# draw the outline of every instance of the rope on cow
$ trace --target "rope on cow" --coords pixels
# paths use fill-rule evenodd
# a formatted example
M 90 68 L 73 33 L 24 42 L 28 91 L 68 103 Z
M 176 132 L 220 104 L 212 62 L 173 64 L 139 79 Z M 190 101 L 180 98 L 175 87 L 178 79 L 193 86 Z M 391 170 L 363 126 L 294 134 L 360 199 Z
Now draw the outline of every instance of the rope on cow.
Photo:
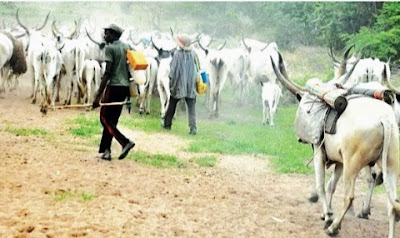
M 314 153 L 314 154 L 310 159 L 306 165 L 306 166 L 310 166 L 309 165 L 313 160 L 315 157 L 315 156 L 319 151 L 322 147 L 324 143 L 325 139 L 325 137 L 324 137 L 320 145 Z

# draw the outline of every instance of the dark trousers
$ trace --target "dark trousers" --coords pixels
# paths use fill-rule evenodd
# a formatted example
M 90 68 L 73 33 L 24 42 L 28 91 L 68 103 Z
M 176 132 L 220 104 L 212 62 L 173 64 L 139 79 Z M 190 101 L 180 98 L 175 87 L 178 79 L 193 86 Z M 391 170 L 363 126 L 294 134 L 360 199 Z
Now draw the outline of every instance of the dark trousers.
M 185 98 L 186 103 L 188 110 L 188 115 L 189 127 L 191 130 L 196 129 L 196 114 L 195 110 L 196 98 Z M 167 127 L 171 127 L 172 123 L 172 119 L 174 116 L 176 109 L 177 103 L 181 100 L 173 97 L 170 97 L 169 105 L 164 119 L 164 126 Z
M 118 121 L 122 111 L 122 105 L 118 105 L 116 106 L 102 106 L 100 110 L 100 120 L 103 127 L 103 132 L 99 149 L 99 153 L 104 153 L 107 149 L 111 151 L 111 143 L 114 137 L 123 148 L 129 141 L 117 128 Z M 129 87 L 117 86 L 107 86 L 104 95 L 102 102 L 106 103 L 113 102 L 117 102 L 124 101 L 129 95 Z

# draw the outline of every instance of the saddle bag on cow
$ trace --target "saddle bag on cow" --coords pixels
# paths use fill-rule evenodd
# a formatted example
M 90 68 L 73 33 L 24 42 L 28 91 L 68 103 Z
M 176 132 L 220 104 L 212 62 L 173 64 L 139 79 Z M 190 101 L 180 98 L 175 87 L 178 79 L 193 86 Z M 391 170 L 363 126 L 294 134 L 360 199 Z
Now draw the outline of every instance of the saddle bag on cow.
M 321 100 L 317 97 L 308 93 L 306 93 L 302 98 L 296 113 L 295 123 L 295 131 L 299 141 L 303 143 L 318 144 L 322 141 L 325 123 L 324 119 L 329 107 L 325 102 Z
M 196 90 L 198 94 L 203 94 L 206 92 L 207 88 L 207 84 L 208 79 L 206 71 L 202 70 L 200 70 L 200 66 L 198 58 L 196 54 L 194 54 L 195 65 L 196 67 L 197 72 L 196 83 Z

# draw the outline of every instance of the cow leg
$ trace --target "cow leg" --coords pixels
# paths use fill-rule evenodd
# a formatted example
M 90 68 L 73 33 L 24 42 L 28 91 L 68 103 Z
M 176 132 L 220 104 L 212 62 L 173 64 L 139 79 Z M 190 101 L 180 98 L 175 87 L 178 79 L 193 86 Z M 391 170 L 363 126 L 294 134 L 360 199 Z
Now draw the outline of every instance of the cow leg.
M 217 118 L 218 116 L 218 106 L 219 92 L 217 91 L 212 94 L 212 98 L 211 102 L 212 104 L 210 118 Z
M 267 116 L 268 118 L 267 111 L 267 102 L 263 100 L 263 104 L 262 102 L 263 108 L 263 125 L 266 125 L 268 121 Z
M 325 227 L 329 226 L 331 224 L 332 220 L 332 212 L 329 208 L 326 197 L 325 190 L 325 150 L 321 148 L 322 149 L 318 149 L 314 157 L 314 165 L 316 180 L 316 190 L 320 199 L 322 203 L 323 213 L 325 223 Z M 317 148 L 320 146 L 316 144 Z
M 71 80 L 68 84 L 67 89 L 67 97 L 65 103 L 65 105 L 70 105 L 71 103 L 72 96 L 73 90 L 73 83 Z
M 145 96 L 146 100 L 145 107 L 146 114 L 150 114 L 151 110 L 151 101 L 154 88 L 155 82 L 155 78 L 151 78 L 149 83 L 149 87 L 147 91 L 146 98 Z
M 151 88 L 149 88 L 146 93 L 145 98 L 145 112 L 146 114 L 150 114 L 150 109 L 151 111 L 150 106 L 151 104 L 152 90 L 149 89 Z
M 35 81 L 36 83 L 36 70 L 32 67 L 31 66 L 32 78 L 31 76 L 32 88 L 32 92 L 30 98 L 32 98 L 33 100 L 34 95 L 36 92 Z
M 336 189 L 337 184 L 343 172 L 343 164 L 339 163 L 336 163 L 334 171 L 330 179 L 327 184 L 327 188 L 326 188 L 328 200 L 328 206 L 330 210 L 332 207 L 332 201 L 333 195 Z
M 167 107 L 168 109 L 170 94 L 168 89 L 168 91 L 166 90 L 161 86 L 161 91 L 159 91 L 160 95 L 161 109 L 161 117 L 164 118 L 166 113 Z
M 273 109 L 274 111 L 273 106 L 273 102 L 269 102 L 271 101 L 267 102 L 269 103 L 269 123 L 270 127 L 274 127 L 273 114 L 274 114 Z
M 370 166 L 367 166 L 365 169 L 366 172 L 368 177 L 367 179 L 368 185 L 368 189 L 365 196 L 361 212 L 357 215 L 357 217 L 365 219 L 368 219 L 368 217 L 370 214 L 370 207 L 373 190 L 376 184 L 376 174 L 374 178 L 374 174 L 373 174 Z
M 41 86 L 41 93 L 42 99 L 40 107 L 40 112 L 42 112 L 44 114 L 48 113 L 47 112 L 48 105 L 49 103 L 50 97 L 46 80 L 46 77 L 42 77 L 40 82 Z
M 3 72 L 2 70 L 0 77 L 0 94 L 3 93 L 5 93 L 5 81 L 4 77 L 5 78 L 3 74 Z
M 60 78 L 56 75 L 55 77 L 54 75 L 52 82 L 50 83 L 51 85 L 51 106 L 55 106 L 56 97 L 58 81 L 59 81 L 58 78 Z
M 397 187 L 396 183 L 397 179 L 397 168 L 398 164 L 397 161 L 391 165 L 389 165 L 389 161 L 387 167 L 387 171 L 383 170 L 383 179 L 386 191 L 388 198 L 387 206 L 388 210 L 389 222 L 389 238 L 394 238 L 395 230 L 395 223 L 396 211 L 394 206 L 400 206 L 397 204 L 392 204 L 392 202 L 397 203 L 396 199 L 397 197 L 397 190 L 396 192 Z
M 343 202 L 344 201 L 342 209 L 332 223 L 326 230 L 326 233 L 331 236 L 337 235 L 340 229 L 342 221 L 349 208 L 350 208 L 354 199 L 354 195 L 355 181 L 358 174 L 361 169 L 358 164 L 351 164 L 351 160 L 352 161 L 360 161 L 361 159 L 355 156 L 350 157 L 346 157 L 349 159 L 350 163 L 346 164 L 343 169 L 344 196 Z M 346 158 L 344 155 L 344 163 L 347 163 Z
M 11 88 L 11 92 L 12 91 L 16 90 L 19 84 L 19 76 L 15 75 L 12 77 L 14 78 L 13 83 Z
M 138 98 L 139 108 L 139 114 L 143 114 L 145 110 L 145 99 L 147 92 L 148 88 L 145 86 L 141 85 L 139 86 L 140 90 L 140 93 Z
M 61 76 L 58 76 L 57 79 L 56 92 L 56 96 L 55 100 L 56 102 L 60 102 L 60 96 L 61 80 Z
M 38 71 L 40 70 L 35 70 L 34 77 L 33 86 L 32 103 L 33 104 L 37 103 L 36 102 L 37 93 L 39 89 L 40 85 L 39 84 L 41 79 L 40 79 L 41 77 L 39 72 Z

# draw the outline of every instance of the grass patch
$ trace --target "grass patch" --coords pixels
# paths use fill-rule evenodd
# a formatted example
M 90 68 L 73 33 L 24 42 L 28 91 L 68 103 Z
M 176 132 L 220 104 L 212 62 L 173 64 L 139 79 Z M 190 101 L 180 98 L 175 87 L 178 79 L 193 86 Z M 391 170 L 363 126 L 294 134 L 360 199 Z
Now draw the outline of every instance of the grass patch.
M 275 120 L 275 127 L 271 128 L 267 126 L 262 125 L 262 112 L 261 105 L 252 105 L 237 107 L 234 102 L 227 100 L 223 101 L 220 110 L 220 117 L 216 119 L 209 119 L 207 110 L 205 106 L 205 96 L 200 96 L 196 105 L 198 134 L 195 136 L 188 135 L 189 130 L 186 113 L 178 110 L 172 126 L 172 131 L 165 131 L 160 127 L 159 106 L 159 100 L 155 97 L 152 102 L 156 105 L 152 105 L 153 110 L 150 115 L 139 115 L 135 113 L 131 115 L 123 114 L 120 120 L 123 125 L 134 130 L 139 129 L 150 133 L 154 132 L 169 133 L 190 141 L 187 151 L 192 152 L 230 154 L 260 154 L 271 155 L 271 164 L 276 171 L 280 173 L 308 173 L 313 172 L 311 168 L 304 165 L 312 155 L 312 151 L 311 147 L 297 142 L 293 124 L 297 105 L 292 104 L 285 107 L 279 107 Z M 227 91 L 227 98 L 233 98 L 231 92 Z
M 217 157 L 213 156 L 206 156 L 198 158 L 195 159 L 195 163 L 202 167 L 214 167 L 216 165 L 217 161 Z
M 98 118 L 93 113 L 91 114 L 80 114 L 77 118 L 73 119 L 68 122 L 71 126 L 69 129 L 69 131 L 72 135 L 80 137 L 89 138 L 95 135 L 97 135 L 101 134 L 102 127 Z
M 47 135 L 47 131 L 43 129 L 35 128 L 20 128 L 8 126 L 7 125 L 4 129 L 4 131 L 12 134 L 18 136 L 24 136 L 37 135 L 44 136 L 42 135 Z
M 53 193 L 48 191 L 47 191 L 44 193 L 52 195 L 54 201 L 58 202 L 62 202 L 71 199 L 78 199 L 82 201 L 87 202 L 91 201 L 96 197 L 92 194 L 87 192 L 75 192 L 68 190 L 58 190 Z
M 186 164 L 184 163 L 175 156 L 171 155 L 159 154 L 149 154 L 140 152 L 136 152 L 136 153 L 129 154 L 127 158 L 132 159 L 137 162 L 146 165 L 152 166 L 158 168 L 182 168 L 186 167 Z

